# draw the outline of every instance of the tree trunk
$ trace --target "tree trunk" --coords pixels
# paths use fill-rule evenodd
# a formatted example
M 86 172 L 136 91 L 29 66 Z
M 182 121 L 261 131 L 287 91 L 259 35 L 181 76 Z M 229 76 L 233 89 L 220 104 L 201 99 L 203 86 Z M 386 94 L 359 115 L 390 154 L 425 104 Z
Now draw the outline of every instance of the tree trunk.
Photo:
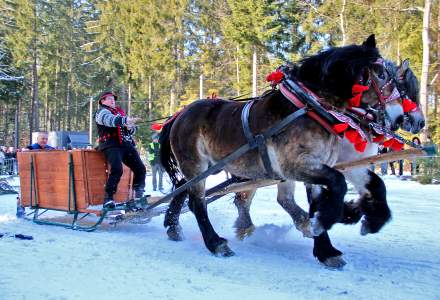
M 148 80 L 148 110 L 149 120 L 152 120 L 153 116 L 152 115 L 152 101 L 153 103 L 152 94 L 152 77 L 153 76 L 149 75 Z
M 425 0 L 424 14 L 423 19 L 423 29 L 422 33 L 423 51 L 422 70 L 420 87 L 420 100 L 425 118 L 426 126 L 421 135 L 422 143 L 426 141 L 429 134 L 428 131 L 429 124 L 428 113 L 428 101 L 429 99 L 428 94 L 428 90 L 429 62 L 429 48 L 430 44 L 429 35 L 429 29 L 431 5 L 431 0 Z
M 47 86 L 49 85 L 48 80 L 46 80 L 45 85 L 45 102 L 44 111 L 45 109 L 44 118 L 44 130 L 47 131 L 48 131 L 50 127 L 49 110 L 48 92 L 49 87 Z
M 20 113 L 20 103 L 19 99 L 16 99 L 16 103 L 15 120 L 15 130 L 14 141 L 14 145 L 15 149 L 18 149 L 19 145 L 20 136 L 19 133 L 20 128 L 19 127 L 20 122 L 19 118 L 21 114 Z
M 170 99 L 169 114 L 172 115 L 174 113 L 175 109 L 176 90 L 176 86 L 175 82 L 173 82 L 170 93 Z
M 342 46 L 345 46 L 346 42 L 346 38 L 345 23 L 345 16 L 346 0 L 342 0 L 342 5 L 340 13 L 340 28 L 342 36 Z
M 252 78 L 252 93 L 253 97 L 257 97 L 257 56 L 256 47 L 254 47 L 253 50 L 253 66 L 252 71 L 253 69 Z
M 33 108 L 32 113 L 33 117 L 32 117 L 34 125 L 33 127 L 35 131 L 39 131 L 40 130 L 39 121 L 39 107 L 40 105 L 38 92 L 38 83 L 39 79 L 38 77 L 37 62 L 37 58 L 35 54 L 34 59 L 34 61 L 32 67 L 33 86 L 32 91 L 32 96 Z
M 33 108 L 32 115 L 33 113 L 34 131 L 40 131 L 39 116 L 39 107 L 40 105 L 38 91 L 38 86 L 39 82 L 37 65 L 38 61 L 37 56 L 38 56 L 37 47 L 37 5 L 36 1 L 34 1 L 34 21 L 33 28 L 34 32 L 33 43 L 33 63 L 32 67 L 33 87 L 33 94 L 32 98 L 33 104 Z
M 241 95 L 240 94 L 240 76 L 239 59 L 239 44 L 237 44 L 236 51 L 236 77 L 237 83 L 236 81 L 237 89 L 237 96 Z

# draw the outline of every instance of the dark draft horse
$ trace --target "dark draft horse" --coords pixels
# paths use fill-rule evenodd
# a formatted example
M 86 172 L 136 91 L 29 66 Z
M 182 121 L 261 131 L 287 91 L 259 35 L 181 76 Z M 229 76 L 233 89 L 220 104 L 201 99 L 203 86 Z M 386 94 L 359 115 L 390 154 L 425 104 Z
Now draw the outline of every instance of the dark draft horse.
M 361 234 L 377 233 L 392 216 L 386 200 L 386 188 L 383 180 L 367 167 L 360 167 L 355 169 L 344 171 L 343 174 L 358 192 L 360 196 L 357 200 L 344 203 L 344 216 L 341 222 L 347 224 L 355 224 L 364 216 L 361 228 Z M 404 121 L 401 125 L 403 130 L 416 134 L 425 126 L 425 119 L 420 108 L 418 80 L 410 68 L 408 60 L 404 60 L 398 68 L 392 61 L 385 60 L 385 67 L 389 76 L 395 83 L 402 97 L 411 99 L 417 106 L 405 113 Z M 311 231 L 309 215 L 296 203 L 294 197 L 295 181 L 286 181 L 278 184 L 277 201 L 293 219 L 295 227 L 307 237 L 314 237 Z M 238 211 L 238 216 L 235 225 L 237 238 L 242 239 L 251 234 L 255 228 L 250 216 L 250 208 L 256 189 L 235 194 L 234 202 Z M 347 162 L 378 154 L 378 143 L 368 143 L 364 152 L 358 152 L 347 139 L 343 138 L 340 144 L 337 162 Z M 324 261 L 333 253 L 338 253 L 331 244 L 327 233 L 323 232 L 315 237 L 314 252 L 320 261 Z M 320 186 L 306 184 L 309 203 L 313 203 L 315 198 L 319 196 L 321 190 Z
M 163 128 L 160 139 L 161 147 L 161 160 L 175 187 L 180 186 L 188 180 L 195 177 L 247 142 L 240 125 L 240 117 L 244 104 L 226 100 L 210 101 L 201 100 L 192 103 Z M 343 218 L 344 198 L 347 188 L 343 174 L 332 167 L 337 159 L 340 140 L 314 121 L 305 116 L 298 119 L 284 130 L 267 140 L 267 144 L 271 165 L 277 176 L 292 181 L 302 181 L 306 183 L 325 186 L 313 207 L 316 219 L 312 227 L 313 231 L 328 230 Z M 389 96 L 394 89 L 394 85 L 390 84 L 382 65 L 375 64 L 380 57 L 373 34 L 362 44 L 329 49 L 302 61 L 300 67 L 290 75 L 300 81 L 320 96 L 326 99 L 328 104 L 342 108 L 352 96 L 352 86 L 368 72 L 370 80 L 374 81 L 384 96 Z M 207 248 L 213 253 L 220 256 L 231 256 L 235 253 L 229 248 L 227 241 L 216 233 L 209 219 L 205 199 L 205 180 L 191 186 L 187 191 L 189 198 L 188 206 L 195 216 Z M 264 95 L 251 108 L 249 123 L 253 133 L 259 133 L 272 126 L 296 109 L 278 90 Z M 256 150 L 247 153 L 225 167 L 225 170 L 238 177 L 252 179 L 268 179 L 262 160 Z M 164 225 L 170 238 L 176 240 L 183 239 L 178 219 L 186 196 L 183 193 L 173 199 L 165 217 Z M 393 127 L 397 126 L 403 121 L 403 111 L 399 102 L 388 106 L 387 117 Z M 372 105 L 377 103 L 379 96 L 374 90 L 370 89 L 363 94 L 362 103 Z M 323 262 L 331 266 L 339 266 L 341 252 L 329 253 Z

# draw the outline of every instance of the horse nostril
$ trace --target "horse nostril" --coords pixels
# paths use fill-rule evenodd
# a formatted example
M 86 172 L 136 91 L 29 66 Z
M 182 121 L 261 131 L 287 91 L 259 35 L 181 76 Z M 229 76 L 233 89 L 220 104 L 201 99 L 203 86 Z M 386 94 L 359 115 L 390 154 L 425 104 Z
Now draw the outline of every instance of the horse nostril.
M 422 119 L 419 123 L 420 130 L 421 129 L 425 127 L 425 121 L 423 120 Z

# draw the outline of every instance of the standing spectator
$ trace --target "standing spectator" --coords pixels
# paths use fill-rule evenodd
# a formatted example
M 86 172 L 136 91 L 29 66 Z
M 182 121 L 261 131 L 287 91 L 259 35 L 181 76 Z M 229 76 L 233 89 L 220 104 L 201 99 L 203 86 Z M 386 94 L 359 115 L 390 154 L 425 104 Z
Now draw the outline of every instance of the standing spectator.
M 0 148 L 0 174 L 3 174 L 4 165 L 6 156 L 4 150 L 4 148 L 6 147 L 2 146 Z
M 411 175 L 417 175 L 418 172 L 419 174 L 419 167 L 415 158 L 411 163 Z M 421 142 L 419 138 L 418 137 L 414 137 L 411 141 L 417 145 L 421 145 Z
M 398 162 L 399 171 L 398 176 L 402 176 L 403 174 L 403 160 L 399 160 L 396 162 Z M 389 162 L 391 170 L 391 175 L 396 175 L 394 163 L 397 161 L 390 161 L 392 162 Z M 393 150 L 391 148 L 387 151 L 392 152 Z
M 136 130 L 135 123 L 141 119 L 126 116 L 124 110 L 116 105 L 117 96 L 111 92 L 103 92 L 99 98 L 99 108 L 95 115 L 95 121 L 98 131 L 99 141 L 98 150 L 104 153 L 110 168 L 110 173 L 105 188 L 105 193 L 103 205 L 104 208 L 114 208 L 115 204 L 113 197 L 117 190 L 118 185 L 123 172 L 123 163 L 131 169 L 134 174 L 133 183 L 134 197 L 136 201 L 143 196 L 145 185 L 145 180 L 146 170 L 144 165 L 138 154 L 133 137 Z
M 48 143 L 48 133 L 46 132 L 39 132 L 37 138 L 37 142 L 31 145 L 27 146 L 27 149 L 30 150 L 49 150 L 56 149 L 46 143 Z
M 382 176 L 387 175 L 387 167 L 388 163 L 386 162 L 382 162 L 381 165 L 381 174 Z M 379 149 L 378 150 L 379 154 L 384 154 L 388 152 L 388 149 L 382 145 L 379 145 Z
M 148 152 L 149 152 L 148 159 L 150 164 L 152 168 L 152 177 L 153 191 L 157 191 L 157 180 L 156 175 L 160 176 L 159 177 L 159 190 L 162 191 L 163 189 L 162 181 L 163 177 L 163 168 L 160 162 L 160 145 L 157 134 L 155 134 L 152 141 L 149 145 Z

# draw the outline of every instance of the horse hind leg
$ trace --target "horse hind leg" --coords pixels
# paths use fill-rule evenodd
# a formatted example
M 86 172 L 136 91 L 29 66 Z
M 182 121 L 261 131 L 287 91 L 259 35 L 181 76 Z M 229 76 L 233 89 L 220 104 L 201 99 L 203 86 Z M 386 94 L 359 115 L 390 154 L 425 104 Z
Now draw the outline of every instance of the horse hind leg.
M 255 228 L 250 215 L 250 207 L 254 196 L 256 192 L 255 188 L 254 190 L 250 190 L 236 193 L 234 199 L 234 203 L 238 211 L 238 216 L 234 224 L 235 232 L 236 236 L 239 240 L 243 240 L 245 238 L 249 236 L 254 232 Z
M 302 209 L 295 201 L 294 197 L 295 185 L 295 181 L 285 181 L 277 185 L 278 189 L 277 201 L 281 206 L 291 217 L 297 230 L 302 232 L 303 236 L 311 238 L 313 237 L 311 230 L 311 224 L 307 212 Z
M 205 200 L 205 181 L 194 184 L 189 190 L 189 200 L 188 205 L 190 209 L 194 214 L 203 237 L 204 242 L 207 248 L 214 254 L 220 256 L 226 257 L 233 256 L 235 253 L 228 247 L 227 240 L 219 236 L 215 231 L 209 219 L 207 210 L 207 206 Z
M 168 238 L 173 241 L 183 241 L 184 237 L 182 229 L 179 223 L 179 219 L 183 205 L 188 194 L 187 192 L 182 192 L 182 193 L 173 198 L 169 205 L 165 215 L 164 223 L 164 227 L 168 228 L 167 231 Z M 183 178 L 176 186 L 176 190 L 178 188 L 186 182 Z

